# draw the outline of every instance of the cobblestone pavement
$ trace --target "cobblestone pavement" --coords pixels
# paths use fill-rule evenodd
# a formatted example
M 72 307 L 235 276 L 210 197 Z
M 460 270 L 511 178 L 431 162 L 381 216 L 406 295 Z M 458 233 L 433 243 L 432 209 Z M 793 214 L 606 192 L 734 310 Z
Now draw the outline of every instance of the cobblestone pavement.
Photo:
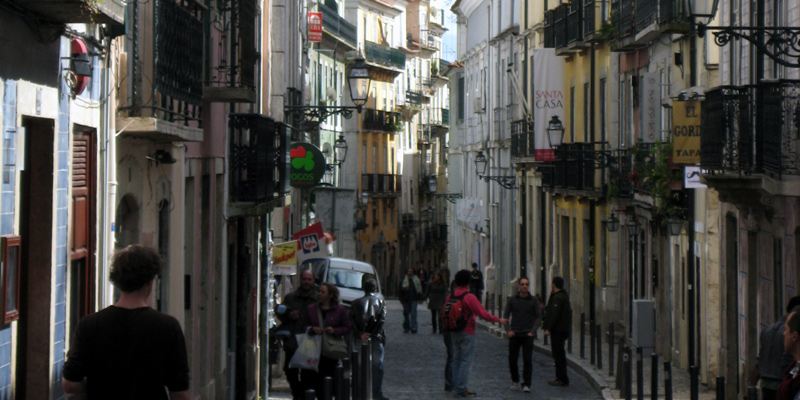
M 386 327 L 387 339 L 385 361 L 384 395 L 393 400 L 414 399 L 442 399 L 450 397 L 443 391 L 444 383 L 443 373 L 444 369 L 445 350 L 441 334 L 433 335 L 429 312 L 424 304 L 420 304 L 418 310 L 419 333 L 415 335 L 402 333 L 402 309 L 399 301 L 388 301 L 388 315 Z M 485 329 L 479 328 L 477 333 L 476 352 L 469 379 L 469 388 L 478 393 L 478 399 L 602 399 L 601 395 L 595 390 L 584 377 L 570 369 L 570 386 L 565 388 L 561 387 L 553 387 L 547 384 L 548 380 L 554 379 L 554 369 L 552 359 L 536 352 L 533 353 L 533 384 L 531 393 L 524 393 L 510 390 L 511 382 L 507 358 L 508 350 L 507 341 L 487 333 Z

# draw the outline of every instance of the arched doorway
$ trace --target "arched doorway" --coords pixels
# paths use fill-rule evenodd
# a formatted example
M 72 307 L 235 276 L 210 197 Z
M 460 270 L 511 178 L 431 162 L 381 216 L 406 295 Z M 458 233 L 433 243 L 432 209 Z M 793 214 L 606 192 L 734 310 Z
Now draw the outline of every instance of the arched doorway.
M 115 248 L 121 248 L 139 242 L 140 208 L 136 199 L 132 194 L 128 193 L 122 197 L 116 211 L 115 220 L 117 233 L 115 243 Z

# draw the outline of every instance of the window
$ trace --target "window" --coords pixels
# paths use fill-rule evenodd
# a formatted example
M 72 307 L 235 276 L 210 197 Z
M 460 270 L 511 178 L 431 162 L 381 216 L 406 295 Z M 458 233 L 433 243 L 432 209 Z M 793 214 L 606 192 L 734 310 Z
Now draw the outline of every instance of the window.
M 600 141 L 605 143 L 606 139 L 606 78 L 601 78 L 599 84 L 599 104 L 600 108 L 599 112 L 600 118 Z
M 363 141 L 362 148 L 362 158 L 363 156 L 362 163 L 362 174 L 366 174 L 367 172 L 367 164 L 368 160 L 367 159 L 368 154 L 367 151 L 367 143 Z
M 569 124 L 570 142 L 573 143 L 575 142 L 575 88 L 573 85 L 570 89 L 570 107 Z
M 457 92 L 457 105 L 458 121 L 463 123 L 464 115 L 465 90 L 465 84 L 464 77 L 461 75 L 458 79 Z
M 590 102 L 589 83 L 585 82 L 583 86 L 583 115 L 584 137 L 583 141 L 587 142 L 591 141 L 591 132 L 589 132 L 589 128 L 590 128 L 588 123 L 589 119 L 590 107 Z
M 21 265 L 21 256 L 20 252 L 21 246 L 21 237 L 14 235 L 8 235 L 0 237 L 0 247 L 2 247 L 2 285 L 3 291 L 2 295 L 3 307 L 3 323 L 6 324 L 18 319 L 19 315 L 18 309 L 19 305 L 19 280 Z
M 782 239 L 776 237 L 773 241 L 773 281 L 774 303 L 775 318 L 773 320 L 780 318 L 783 314 L 783 257 L 782 252 L 783 248 L 782 243 Z M 752 252 L 754 249 L 747 249 Z

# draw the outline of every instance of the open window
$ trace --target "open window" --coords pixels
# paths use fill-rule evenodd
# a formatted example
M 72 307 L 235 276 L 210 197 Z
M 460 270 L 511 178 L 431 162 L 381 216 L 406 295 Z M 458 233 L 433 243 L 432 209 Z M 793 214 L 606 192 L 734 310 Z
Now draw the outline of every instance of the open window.
M 0 246 L 2 249 L 2 266 L 0 270 L 2 278 L 3 323 L 7 324 L 19 318 L 19 280 L 21 264 L 21 236 L 13 235 L 0 236 Z

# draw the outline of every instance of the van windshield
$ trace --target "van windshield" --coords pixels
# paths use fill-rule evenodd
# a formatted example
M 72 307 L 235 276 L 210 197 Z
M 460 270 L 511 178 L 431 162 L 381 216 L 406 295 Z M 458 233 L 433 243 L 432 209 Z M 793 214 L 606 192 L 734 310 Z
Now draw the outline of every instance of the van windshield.
M 371 277 L 374 278 L 374 275 L 361 272 L 349 269 L 342 269 L 334 267 L 331 267 L 328 273 L 327 282 L 332 283 L 339 287 L 354 289 L 361 289 L 363 280 L 367 277 Z

